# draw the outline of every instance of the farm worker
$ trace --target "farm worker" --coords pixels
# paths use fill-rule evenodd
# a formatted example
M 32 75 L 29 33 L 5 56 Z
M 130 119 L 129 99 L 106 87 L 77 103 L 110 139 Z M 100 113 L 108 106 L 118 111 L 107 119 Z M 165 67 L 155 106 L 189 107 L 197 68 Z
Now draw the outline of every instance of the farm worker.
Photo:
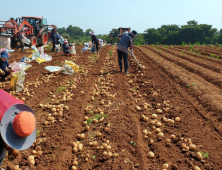
M 67 39 L 64 39 L 64 43 L 62 45 L 63 50 L 64 54 L 67 54 L 71 55 L 71 51 L 70 48 L 72 47 L 69 47 L 73 45 L 69 44 L 68 43 Z
M 111 35 L 111 46 L 113 43 L 113 35 Z
M 53 28 L 51 33 L 50 36 L 51 42 L 53 45 L 53 47 L 51 51 L 54 52 L 55 46 L 56 43 L 57 45 L 57 38 L 56 33 L 57 29 L 55 28 Z
M 91 34 L 92 42 L 92 46 L 96 46 L 97 54 L 99 54 L 99 50 L 98 45 L 99 47 L 99 41 L 96 36 L 94 32 L 95 31 L 90 31 L 92 32 L 88 32 Z
M 4 81 L 9 74 L 10 74 L 10 70 L 8 68 L 8 62 L 7 58 L 9 58 L 8 54 L 6 53 L 8 52 L 2 51 L 0 54 L 0 78 L 1 76 Z
M 4 159 L 7 150 L 9 155 L 11 155 L 15 157 L 19 154 L 18 150 L 25 150 L 29 148 L 34 142 L 36 137 L 36 120 L 34 114 L 34 113 L 30 107 L 26 105 L 21 101 L 8 94 L 8 93 L 3 90 L 0 89 L 0 123 L 1 121 L 0 128 L 0 165 L 1 165 Z M 7 102 L 3 102 L 6 98 Z
M 40 23 L 38 22 L 37 21 L 36 30 L 37 36 L 40 30 Z
M 125 33 L 121 35 L 118 35 L 118 38 L 121 38 L 120 42 L 119 42 L 117 47 L 118 59 L 120 68 L 120 72 L 122 72 L 122 58 L 124 59 L 124 63 L 125 73 L 128 74 L 129 74 L 128 69 L 129 68 L 128 61 L 128 47 L 130 47 L 130 50 L 133 56 L 133 41 L 136 36 L 137 36 L 137 33 L 134 29 L 133 31 L 129 33 Z
M 18 48 L 21 48 L 21 51 L 24 52 L 24 42 L 22 40 L 24 37 L 24 30 L 23 27 L 19 33 L 18 31 L 18 41 L 20 44 L 20 46 L 17 46 L 16 48 L 18 51 Z
M 104 40 L 100 39 L 99 38 L 100 48 L 103 47 L 103 41 Z

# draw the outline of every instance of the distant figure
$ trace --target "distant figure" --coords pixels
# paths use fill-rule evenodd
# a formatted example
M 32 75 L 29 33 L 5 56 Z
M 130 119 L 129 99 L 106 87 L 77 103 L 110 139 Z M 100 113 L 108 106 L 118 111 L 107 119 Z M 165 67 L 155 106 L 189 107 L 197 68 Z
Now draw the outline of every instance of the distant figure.
M 129 68 L 128 61 L 128 48 L 129 46 L 132 54 L 133 56 L 133 39 L 137 36 L 137 32 L 134 30 L 130 33 L 125 33 L 121 35 L 118 35 L 119 40 L 121 37 L 121 39 L 117 47 L 118 57 L 119 64 L 120 68 L 120 72 L 122 72 L 122 58 L 124 59 L 124 63 L 125 73 L 128 74 L 129 74 L 128 69 Z
M 90 31 L 92 32 L 88 32 L 91 34 L 92 42 L 92 46 L 96 46 L 97 54 L 99 54 L 99 41 L 96 36 L 94 32 L 95 31 Z
M 39 21 L 38 23 L 37 21 L 36 29 L 36 33 L 38 36 L 40 29 L 41 31 L 40 25 Z
M 64 39 L 64 44 L 63 42 L 62 47 L 64 54 L 67 54 L 71 56 L 71 50 L 70 49 L 72 45 L 70 43 L 69 45 L 67 39 Z
M 20 45 L 15 48 L 18 50 L 18 48 L 21 48 L 21 51 L 24 52 L 24 44 L 22 40 L 23 40 L 24 36 L 24 30 L 23 27 L 19 33 L 18 31 L 18 41 L 16 41 L 20 43 Z
M 113 43 L 113 35 L 111 35 L 111 46 Z
M 53 47 L 51 51 L 54 52 L 55 48 L 55 44 L 59 44 L 57 42 L 57 38 L 56 33 L 57 29 L 55 28 L 53 28 L 51 33 L 50 36 L 51 42 L 53 45 Z

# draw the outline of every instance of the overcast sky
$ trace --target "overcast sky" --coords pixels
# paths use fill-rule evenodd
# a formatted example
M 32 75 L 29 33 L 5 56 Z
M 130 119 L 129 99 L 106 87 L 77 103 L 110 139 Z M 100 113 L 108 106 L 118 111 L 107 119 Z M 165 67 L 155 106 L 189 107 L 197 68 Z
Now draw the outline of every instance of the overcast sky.
M 92 0 L 65 0 L 40 0 L 36 1 L 18 0 L 12 0 L 10 1 L 5 1 L 7 4 L 1 3 L 0 16 L 0 20 L 8 20 L 10 17 L 33 16 L 43 17 L 47 19 L 48 24 L 53 24 L 60 28 L 61 27 L 67 27 L 70 25 L 77 26 L 83 29 L 84 31 L 89 28 L 93 29 L 96 34 L 108 34 L 112 28 L 126 27 L 130 27 L 140 33 L 144 32 L 148 28 L 158 28 L 162 25 L 174 24 L 181 25 L 185 25 L 188 20 L 195 20 L 200 24 L 207 24 L 212 25 L 213 28 L 222 29 L 222 9 L 221 11 L 222 4 L 222 0 L 151 0 Z

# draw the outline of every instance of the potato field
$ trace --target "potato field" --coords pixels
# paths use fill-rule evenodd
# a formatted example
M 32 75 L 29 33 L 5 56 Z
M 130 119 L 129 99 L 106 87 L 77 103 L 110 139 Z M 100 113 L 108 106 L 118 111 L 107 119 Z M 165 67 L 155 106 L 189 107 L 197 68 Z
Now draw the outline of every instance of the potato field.
M 32 147 L 20 153 L 16 159 L 10 156 L 5 157 L 2 168 L 9 169 L 44 170 L 168 170 L 222 170 L 222 49 L 217 47 L 188 45 L 182 46 L 149 45 L 139 46 L 134 46 L 134 53 L 137 60 L 144 68 L 139 67 L 129 54 L 129 75 L 119 71 L 118 59 L 116 46 L 107 45 L 101 48 L 100 55 L 92 54 L 86 51 L 81 53 L 82 46 L 76 46 L 77 55 L 73 57 L 64 56 L 63 52 L 55 53 L 45 49 L 45 53 L 51 56 L 53 60 L 39 64 L 35 61 L 30 62 L 31 66 L 26 72 L 23 91 L 16 93 L 11 91 L 10 79 L 4 82 L 0 82 L 0 87 L 14 96 L 22 100 L 34 110 L 37 122 L 37 129 L 36 140 Z M 60 73 L 51 73 L 44 68 L 48 66 L 62 66 L 66 59 L 79 65 L 80 71 L 70 76 Z M 29 55 L 30 49 L 25 49 L 26 53 L 20 53 L 20 50 L 11 54 L 9 62 L 18 61 L 23 57 Z

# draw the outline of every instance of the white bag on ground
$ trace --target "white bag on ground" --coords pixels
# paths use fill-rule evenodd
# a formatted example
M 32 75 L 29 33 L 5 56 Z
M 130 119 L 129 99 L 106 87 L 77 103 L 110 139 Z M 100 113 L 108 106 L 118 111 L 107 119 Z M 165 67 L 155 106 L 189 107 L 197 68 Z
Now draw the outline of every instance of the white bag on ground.
M 51 61 L 52 59 L 52 57 L 46 54 L 41 54 L 40 57 L 41 58 L 45 59 L 47 61 Z
M 71 49 L 71 54 L 72 54 L 76 55 L 76 51 L 75 46 L 72 46 Z
M 56 51 L 59 52 L 60 52 L 60 44 L 55 44 Z
M 39 48 L 40 55 L 44 54 L 44 47 L 42 46 L 40 47 Z
M 18 72 L 13 72 L 12 75 L 11 82 L 11 86 L 13 91 L 20 92 L 24 87 L 23 82 L 24 84 L 25 77 L 25 73 L 24 71 L 20 71 Z
M 63 67 L 55 66 L 46 66 L 45 69 L 51 72 L 56 72 L 60 71 L 64 74 L 73 75 L 74 74 L 74 70 L 68 65 L 64 65 Z
M 61 71 L 63 70 L 63 67 L 55 66 L 47 66 L 44 68 L 50 72 L 54 72 Z
M 11 48 L 11 41 L 10 37 L 6 36 L 0 36 L 0 47 L 2 47 L 10 50 Z
M 28 45 L 31 43 L 31 40 L 30 40 L 25 37 L 22 39 L 22 42 Z

